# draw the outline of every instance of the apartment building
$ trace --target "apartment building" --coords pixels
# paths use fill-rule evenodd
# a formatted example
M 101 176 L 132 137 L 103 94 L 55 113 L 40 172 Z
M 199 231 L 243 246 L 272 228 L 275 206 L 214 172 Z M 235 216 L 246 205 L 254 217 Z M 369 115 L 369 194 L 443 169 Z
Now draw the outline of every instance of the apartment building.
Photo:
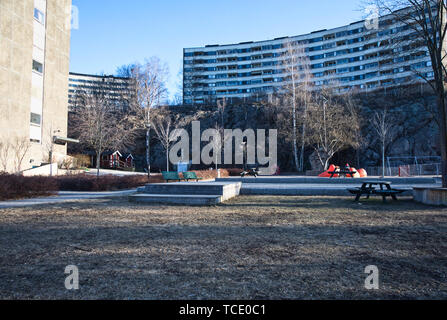
M 396 86 L 408 83 L 423 81 L 419 75 L 433 79 L 433 72 L 429 55 L 425 45 L 416 40 L 414 31 L 396 21 L 390 16 L 381 17 L 376 27 L 372 27 L 364 21 L 355 22 L 349 25 L 329 30 L 321 30 L 300 36 L 277 38 L 273 40 L 225 45 L 209 45 L 204 47 L 184 49 L 184 79 L 183 88 L 184 105 L 214 103 L 216 99 L 251 98 L 273 93 L 290 81 L 290 74 L 284 66 L 289 47 L 295 48 L 305 57 L 311 73 L 311 84 L 314 89 L 323 86 L 336 86 L 340 92 L 356 89 L 364 91 Z
M 70 23 L 71 0 L 0 0 L 0 143 L 2 158 L 6 158 L 6 163 L 1 165 L 0 171 L 14 172 L 41 165 L 49 160 L 49 149 L 52 148 L 54 157 L 64 157 L 66 153 L 66 146 L 63 140 L 67 133 L 67 103 L 70 37 Z
M 84 94 L 92 95 L 96 94 L 100 94 L 105 96 L 110 104 L 119 108 L 125 109 L 128 105 L 129 100 L 132 94 L 133 82 L 132 78 L 119 77 L 104 75 L 92 75 L 76 73 L 69 73 L 69 89 L 68 96 L 69 110 L 72 111 L 76 108 L 76 105 L 80 102 L 79 98 Z

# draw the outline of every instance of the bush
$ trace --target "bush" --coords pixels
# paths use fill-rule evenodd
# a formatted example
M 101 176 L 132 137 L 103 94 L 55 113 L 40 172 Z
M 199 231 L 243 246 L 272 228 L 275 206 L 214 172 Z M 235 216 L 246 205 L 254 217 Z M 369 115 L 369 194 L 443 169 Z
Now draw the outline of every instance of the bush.
M 229 174 L 229 176 L 237 176 L 241 177 L 240 176 L 243 171 L 243 169 L 237 168 L 230 168 L 232 169 L 227 169 L 227 170 Z
M 88 168 L 91 164 L 90 156 L 81 154 L 77 154 L 73 156 L 75 160 L 74 161 L 74 167 L 77 168 Z
M 201 171 L 194 171 L 198 177 L 203 179 L 206 180 L 216 179 L 217 177 L 217 171 L 215 170 L 203 170 Z M 220 169 L 221 178 L 229 177 L 230 176 L 228 170 L 224 169 Z
M 19 175 L 15 175 L 3 173 L 0 173 L 0 200 L 7 200 L 27 198 L 52 195 L 58 193 L 58 185 L 56 179 L 51 177 L 44 177 L 40 176 L 34 177 L 26 177 Z
M 149 182 L 148 177 L 144 175 L 120 176 L 116 176 L 110 175 L 97 177 L 95 176 L 86 175 L 80 174 L 82 175 L 64 176 L 56 177 L 60 191 L 113 191 L 127 189 L 131 189 L 143 186 Z
M 152 175 L 150 179 L 145 175 L 139 175 L 119 176 L 109 175 L 97 177 L 93 175 L 82 174 L 53 177 L 45 177 L 41 176 L 29 177 L 0 173 L 0 201 L 6 200 L 46 196 L 55 194 L 59 191 L 101 192 L 102 191 L 115 191 L 119 190 L 132 189 L 143 186 L 149 183 L 165 183 L 161 174 Z M 202 171 L 194 171 L 201 179 L 208 180 L 217 178 L 217 171 L 213 170 L 204 170 Z M 221 177 L 230 177 L 229 171 L 225 169 L 220 169 Z

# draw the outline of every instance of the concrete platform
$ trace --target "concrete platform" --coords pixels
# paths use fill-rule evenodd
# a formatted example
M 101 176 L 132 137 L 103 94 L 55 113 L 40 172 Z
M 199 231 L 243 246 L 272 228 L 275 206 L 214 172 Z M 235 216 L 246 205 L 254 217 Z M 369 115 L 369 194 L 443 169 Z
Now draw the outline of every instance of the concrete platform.
M 432 188 L 416 187 L 413 192 L 415 201 L 418 202 L 430 205 L 439 206 L 447 206 L 447 189 L 443 188 Z
M 365 181 L 376 181 L 383 180 L 391 182 L 394 185 L 435 185 L 441 183 L 441 178 L 429 176 L 430 177 L 410 177 L 406 178 L 400 177 L 388 177 L 382 178 L 378 177 L 356 178 L 323 178 L 315 177 L 293 176 L 261 176 L 257 178 L 251 177 L 242 178 L 238 177 L 233 177 L 216 179 L 216 182 L 241 182 L 244 184 L 332 184 L 342 184 L 344 185 L 361 184 Z
M 440 187 L 441 183 L 440 178 L 434 177 L 416 177 L 404 178 L 394 177 L 382 179 L 377 177 L 362 178 L 358 179 L 346 178 L 336 178 L 332 179 L 326 178 L 290 176 L 261 177 L 256 178 L 248 177 L 246 178 L 234 177 L 219 179 L 216 181 L 238 181 L 242 182 L 241 195 L 263 195 L 318 196 L 351 196 L 347 189 L 361 186 L 363 182 L 385 180 L 392 183 L 392 187 L 407 190 L 403 195 L 408 196 L 412 196 L 414 187 L 426 187 L 433 188 Z
M 131 202 L 142 203 L 165 204 L 192 205 L 216 205 L 222 202 L 222 197 L 214 195 L 181 195 L 153 194 L 149 194 L 139 193 L 128 197 Z
M 355 186 L 352 184 L 334 184 L 330 185 L 318 184 L 255 184 L 244 184 L 241 190 L 241 195 L 274 195 L 281 196 L 279 195 L 288 196 L 353 196 L 346 190 Z M 393 185 L 394 188 L 408 190 L 401 195 L 406 196 L 411 196 L 413 193 L 413 187 L 409 185 Z M 361 187 L 361 184 L 356 185 Z M 433 185 L 427 185 L 431 187 Z
M 134 202 L 149 203 L 195 205 L 214 205 L 228 200 L 239 195 L 242 187 L 242 182 L 180 182 L 178 183 L 149 184 L 144 187 L 138 189 L 138 193 L 129 197 L 129 200 Z

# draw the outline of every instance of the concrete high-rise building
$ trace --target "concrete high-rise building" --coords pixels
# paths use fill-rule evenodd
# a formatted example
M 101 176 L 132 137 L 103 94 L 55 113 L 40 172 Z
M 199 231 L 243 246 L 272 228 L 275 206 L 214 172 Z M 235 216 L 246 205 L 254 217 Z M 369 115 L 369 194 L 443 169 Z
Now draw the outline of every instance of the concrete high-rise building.
M 130 99 L 133 92 L 133 78 L 118 77 L 107 75 L 91 75 L 76 73 L 69 73 L 69 90 L 68 95 L 69 111 L 73 111 L 76 107 L 76 104 L 80 102 L 79 97 L 85 93 L 89 95 L 94 94 L 98 94 L 102 95 L 108 99 L 108 103 L 112 106 L 115 106 L 120 109 L 125 109 L 128 105 Z
M 184 77 L 183 90 L 184 104 L 193 104 L 214 103 L 216 99 L 249 98 L 271 94 L 287 83 L 289 75 L 283 65 L 284 54 L 289 44 L 298 48 L 308 57 L 314 88 L 336 84 L 341 92 L 354 88 L 363 91 L 391 87 L 422 80 L 415 74 L 415 70 L 426 78 L 433 78 L 433 72 L 427 48 L 415 38 L 414 31 L 389 16 L 378 19 L 377 24 L 361 21 L 330 30 L 322 30 L 299 36 L 279 38 L 272 40 L 225 45 L 209 45 L 205 47 L 184 49 Z
M 17 156 L 22 157 L 18 141 L 30 143 L 29 150 L 24 154 L 20 169 L 24 170 L 49 161 L 49 153 L 52 148 L 53 157 L 63 157 L 66 153 L 66 147 L 63 143 L 67 133 L 67 104 L 70 42 L 70 24 L 71 0 L 0 0 L 0 144 L 2 154 L 5 155 L 5 145 L 10 145 L 7 156 L 7 168 L 3 168 L 0 163 L 0 171 L 5 170 L 11 172 L 17 171 Z

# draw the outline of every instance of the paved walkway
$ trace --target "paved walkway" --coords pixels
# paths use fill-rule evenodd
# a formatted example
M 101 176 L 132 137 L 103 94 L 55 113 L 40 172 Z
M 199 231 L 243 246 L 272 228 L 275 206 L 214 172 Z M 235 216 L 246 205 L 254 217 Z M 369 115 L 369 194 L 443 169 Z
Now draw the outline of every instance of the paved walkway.
M 242 195 L 285 195 L 308 196 L 349 196 L 348 188 L 361 185 L 362 179 L 320 179 L 300 177 L 265 177 L 256 179 L 247 178 L 243 179 L 239 178 L 216 179 L 220 182 L 243 182 L 241 192 Z M 121 197 L 130 195 L 136 193 L 137 189 L 112 192 L 61 192 L 56 196 L 44 198 L 40 198 L 0 202 L 0 209 L 31 206 L 37 205 L 62 203 L 90 199 L 98 199 L 112 197 Z M 384 178 L 395 182 L 391 185 L 395 188 L 408 190 L 404 195 L 412 196 L 412 188 L 417 187 L 428 187 L 432 188 L 441 187 L 441 185 L 436 178 L 430 177 L 418 178 Z
M 33 206 L 38 205 L 53 204 L 78 201 L 80 200 L 97 199 L 113 197 L 120 197 L 127 196 L 133 194 L 138 190 L 134 189 L 129 190 L 110 192 L 60 192 L 57 196 L 42 198 L 38 198 L 18 200 L 0 202 L 0 209 Z

